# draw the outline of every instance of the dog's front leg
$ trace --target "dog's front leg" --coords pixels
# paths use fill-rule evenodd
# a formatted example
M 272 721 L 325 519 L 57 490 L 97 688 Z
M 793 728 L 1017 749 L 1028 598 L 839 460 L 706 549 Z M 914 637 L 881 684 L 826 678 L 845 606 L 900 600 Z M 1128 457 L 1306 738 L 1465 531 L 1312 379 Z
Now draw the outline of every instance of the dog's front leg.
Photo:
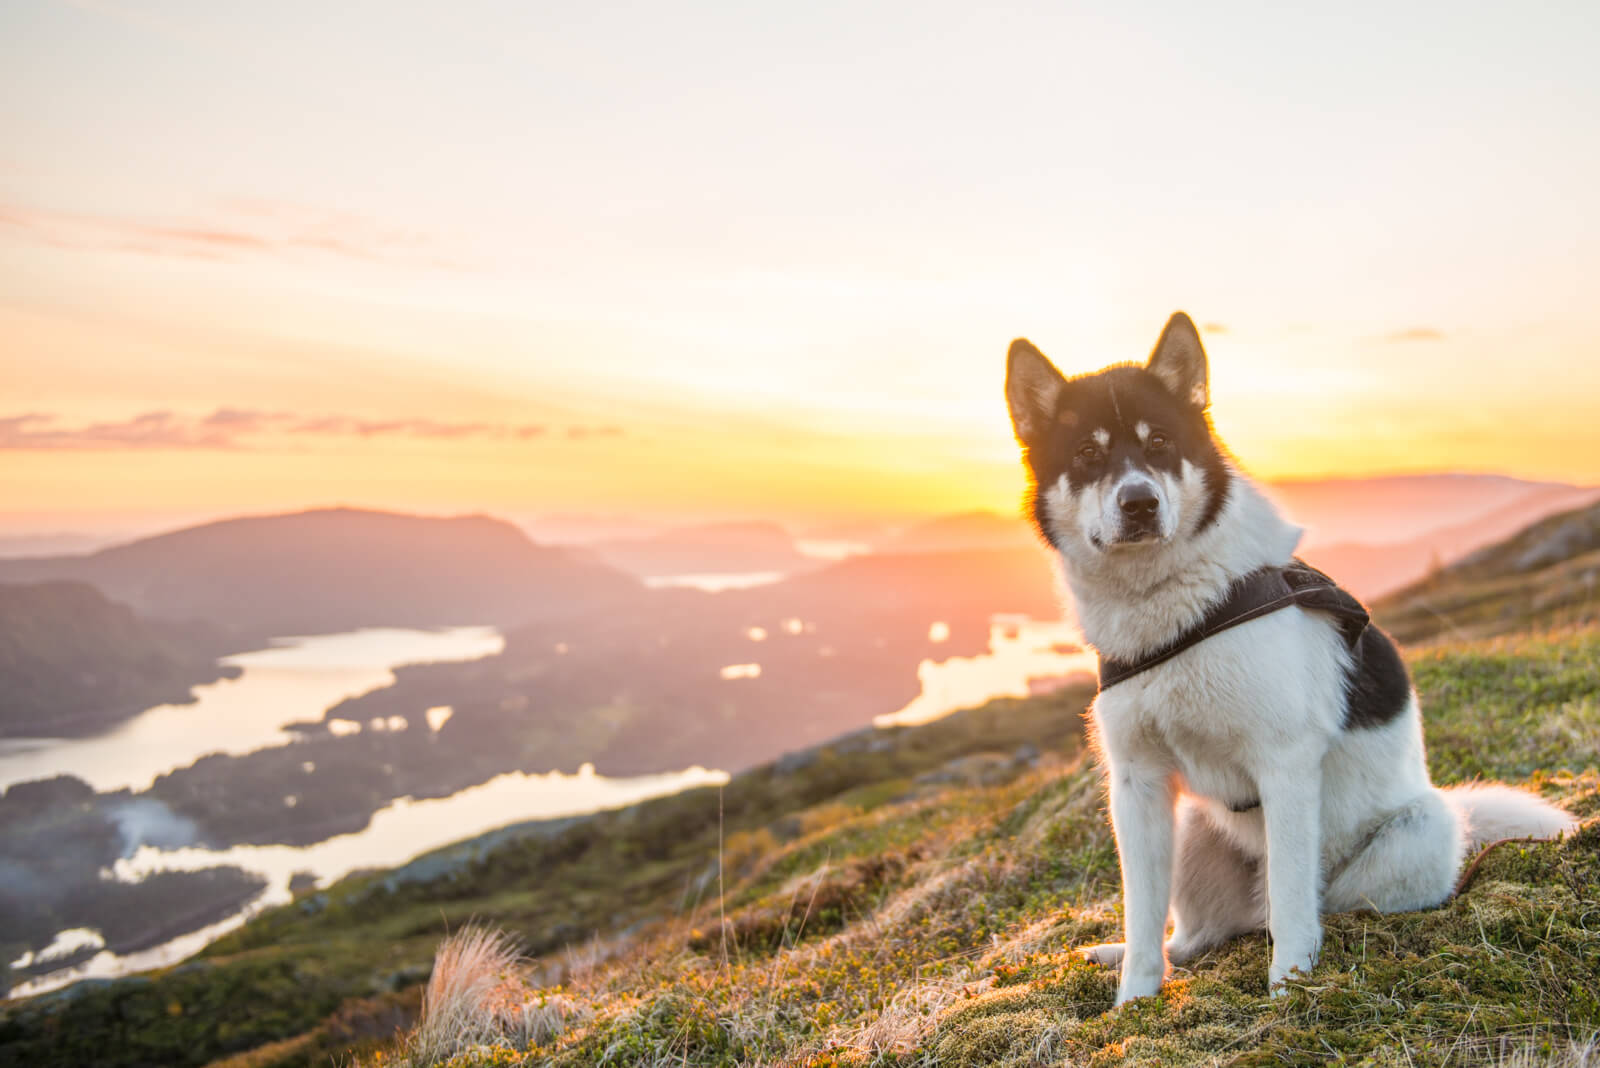
M 1170 902 L 1176 793 L 1171 772 L 1167 769 L 1120 762 L 1110 778 L 1110 807 L 1120 862 L 1123 888 L 1125 948 L 1116 1004 L 1158 993 L 1166 970 L 1164 938 Z
M 1267 893 L 1272 953 L 1268 979 L 1274 994 L 1283 992 L 1278 985 L 1294 968 L 1308 973 L 1316 960 L 1321 943 L 1320 894 L 1320 826 L 1321 770 L 1318 759 L 1285 760 L 1259 783 L 1267 843 Z

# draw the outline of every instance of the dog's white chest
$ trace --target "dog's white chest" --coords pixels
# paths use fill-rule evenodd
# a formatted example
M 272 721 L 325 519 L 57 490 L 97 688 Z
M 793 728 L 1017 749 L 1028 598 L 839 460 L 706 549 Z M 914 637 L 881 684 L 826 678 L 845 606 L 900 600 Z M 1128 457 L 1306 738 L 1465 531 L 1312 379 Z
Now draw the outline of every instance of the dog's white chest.
M 1163 763 L 1182 776 L 1190 792 L 1236 806 L 1256 800 L 1259 772 L 1274 756 L 1311 738 L 1336 731 L 1343 681 L 1330 627 L 1291 608 L 1214 636 L 1178 657 L 1103 692 L 1095 703 L 1095 716 L 1110 755 Z
M 1135 746 L 1141 755 L 1169 765 L 1182 777 L 1186 791 L 1236 807 L 1253 803 L 1258 795 L 1253 767 L 1254 747 L 1244 732 L 1230 728 L 1230 716 L 1206 717 L 1200 708 L 1169 706 L 1140 715 L 1141 725 Z M 1214 714 L 1220 710 L 1215 704 L 1204 709 Z

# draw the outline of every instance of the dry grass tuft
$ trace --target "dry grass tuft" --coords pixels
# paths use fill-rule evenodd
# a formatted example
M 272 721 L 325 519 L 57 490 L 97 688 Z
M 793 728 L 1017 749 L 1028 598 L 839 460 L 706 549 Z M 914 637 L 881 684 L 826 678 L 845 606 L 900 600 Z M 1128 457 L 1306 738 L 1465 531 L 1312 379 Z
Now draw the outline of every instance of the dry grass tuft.
M 521 958 L 516 943 L 502 931 L 471 924 L 445 940 L 437 950 L 433 970 L 423 996 L 421 1019 L 404 1046 L 410 1068 L 432 1068 L 468 1051 L 484 1047 L 521 1049 L 549 1041 L 588 1014 L 587 1008 L 562 995 L 534 995 L 520 973 Z

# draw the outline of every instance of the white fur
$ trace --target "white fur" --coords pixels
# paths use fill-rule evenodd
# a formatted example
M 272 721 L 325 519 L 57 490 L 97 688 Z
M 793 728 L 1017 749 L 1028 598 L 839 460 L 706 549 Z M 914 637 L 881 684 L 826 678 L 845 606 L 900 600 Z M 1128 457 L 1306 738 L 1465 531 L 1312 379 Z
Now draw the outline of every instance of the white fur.
M 1554 835 L 1574 826 L 1571 817 L 1527 793 L 1499 785 L 1434 789 L 1426 768 L 1420 716 L 1414 695 L 1406 712 L 1384 726 L 1345 730 L 1343 686 L 1350 655 L 1331 618 L 1295 606 L 1219 633 L 1166 662 L 1100 693 L 1091 710 L 1095 741 L 1103 757 L 1123 879 L 1125 942 L 1084 950 L 1091 959 L 1123 965 L 1117 1003 L 1156 993 L 1169 967 L 1238 934 L 1266 926 L 1272 936 L 1271 984 L 1316 962 L 1321 936 L 1320 912 L 1368 906 L 1390 912 L 1433 906 L 1448 898 L 1469 843 L 1517 835 Z M 1162 538 L 1118 547 L 1107 535 L 1106 491 L 1090 486 L 1074 498 L 1064 483 L 1042 488 L 1046 515 L 1086 638 L 1102 655 L 1133 662 L 1190 628 L 1235 579 L 1262 566 L 1288 564 L 1300 535 L 1243 475 L 1233 470 L 1226 501 L 1211 526 L 1197 532 L 1205 499 L 1204 473 L 1185 463 L 1179 477 L 1160 480 Z M 1229 808 L 1259 799 L 1260 806 L 1242 813 Z M 1169 913 L 1175 927 L 1164 940 Z

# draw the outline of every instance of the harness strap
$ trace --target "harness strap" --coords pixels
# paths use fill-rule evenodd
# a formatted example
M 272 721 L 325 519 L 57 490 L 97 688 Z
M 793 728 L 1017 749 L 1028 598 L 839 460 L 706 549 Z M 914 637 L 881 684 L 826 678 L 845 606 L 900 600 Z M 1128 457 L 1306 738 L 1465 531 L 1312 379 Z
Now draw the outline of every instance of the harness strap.
M 1293 605 L 1333 614 L 1349 647 L 1354 650 L 1371 619 L 1361 602 L 1322 572 L 1296 558 L 1288 565 L 1264 567 L 1239 578 L 1195 626 L 1138 661 L 1129 662 L 1103 656 L 1099 662 L 1099 689 L 1105 689 L 1164 662 L 1219 632 Z

